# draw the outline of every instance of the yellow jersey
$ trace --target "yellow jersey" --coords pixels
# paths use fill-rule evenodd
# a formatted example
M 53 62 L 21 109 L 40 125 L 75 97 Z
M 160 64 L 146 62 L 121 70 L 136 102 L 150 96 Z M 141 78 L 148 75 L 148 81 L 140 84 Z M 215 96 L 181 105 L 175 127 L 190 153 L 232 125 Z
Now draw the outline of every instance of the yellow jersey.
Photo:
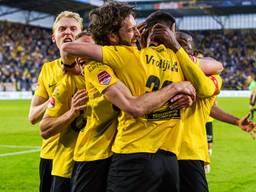
M 179 160 L 200 160 L 206 163 L 210 162 L 208 151 L 207 137 L 206 134 L 205 125 L 209 116 L 211 108 L 215 100 L 215 96 L 203 99 L 199 98 L 196 99 L 196 102 L 193 103 L 191 107 L 186 108 L 185 111 L 183 120 L 184 124 L 184 129 L 182 142 L 180 150 L 178 157 Z M 217 93 L 220 90 L 222 82 L 220 76 L 214 75 L 209 78 L 214 79 L 214 83 L 216 87 Z
M 130 90 L 133 96 L 139 96 L 151 91 L 155 91 L 173 82 L 178 82 L 184 80 L 184 77 L 177 58 L 173 51 L 165 48 L 165 46 L 159 45 L 161 46 L 145 48 L 139 51 L 136 47 L 126 46 L 106 46 L 102 47 L 103 57 L 103 63 L 107 64 L 113 69 L 117 76 Z M 168 135 L 173 131 L 176 133 L 172 141 L 175 143 L 176 139 L 180 137 L 182 129 L 179 129 L 182 111 L 178 110 L 173 111 L 169 110 L 168 104 L 143 117 L 135 118 L 131 115 L 125 112 L 122 112 L 118 119 L 118 130 L 112 149 L 116 153 L 125 153 L 123 154 L 143 152 L 154 153 L 159 150 Z M 173 152 L 171 148 L 169 151 Z
M 116 133 L 117 127 L 117 118 L 119 111 L 114 110 L 112 103 L 111 103 L 105 99 L 102 93 L 105 89 L 109 87 L 118 81 L 118 80 L 110 67 L 101 64 L 96 62 L 91 62 L 85 66 L 84 70 L 86 86 L 89 98 L 87 105 L 87 112 L 86 110 L 87 122 L 86 127 L 80 131 L 77 141 L 75 149 L 74 158 L 75 161 L 93 161 L 102 159 L 106 159 L 112 155 L 111 147 Z
M 80 129 L 84 128 L 86 121 L 86 116 L 84 112 L 81 112 L 81 115 L 78 117 L 70 124 L 65 125 L 65 129 L 61 133 L 57 134 L 57 141 L 55 154 L 53 160 L 52 171 L 52 175 L 59 176 L 67 178 L 71 177 L 73 166 L 73 158 L 74 150 L 78 134 Z M 46 111 L 46 115 L 53 117 L 58 117 L 68 111 L 71 107 L 72 96 L 79 90 L 85 89 L 85 84 L 84 77 L 80 75 L 76 75 L 69 73 L 64 75 L 62 80 L 57 85 L 51 98 L 50 99 L 48 107 Z
M 206 122 L 213 122 L 214 118 L 213 118 L 209 115 L 207 118 Z
M 52 94 L 57 84 L 62 78 L 63 71 L 62 73 L 62 71 L 61 60 L 60 58 L 51 62 L 45 63 L 43 66 L 39 75 L 37 86 L 35 92 L 35 96 L 43 97 L 43 98 L 47 99 L 52 96 Z M 55 151 L 55 147 L 57 143 L 57 136 L 55 136 L 48 139 L 43 139 L 42 142 L 40 157 L 46 159 L 53 159 Z

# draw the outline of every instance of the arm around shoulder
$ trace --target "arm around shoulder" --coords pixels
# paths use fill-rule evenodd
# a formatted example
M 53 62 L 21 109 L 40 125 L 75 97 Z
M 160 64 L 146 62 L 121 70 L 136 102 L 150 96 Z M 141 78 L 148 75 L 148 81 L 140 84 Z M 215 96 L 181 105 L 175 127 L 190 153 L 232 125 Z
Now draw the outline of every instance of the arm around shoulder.
M 80 57 L 87 57 L 93 60 L 97 61 L 102 62 L 102 47 L 99 45 L 90 43 L 78 42 L 74 41 L 76 42 L 72 42 L 64 43 L 61 47 L 62 56 L 65 64 L 66 60 L 68 62 L 70 57 L 75 57 L 73 56 Z
M 42 138 L 47 139 L 59 133 L 64 130 L 67 126 L 68 125 L 75 119 L 77 115 L 73 112 L 70 110 L 58 117 L 52 117 L 45 114 L 39 125 L 40 129 L 40 134 Z
M 120 81 L 108 88 L 103 92 L 104 96 L 112 103 L 116 106 L 120 108 L 121 110 L 130 114 L 135 118 L 139 117 L 151 112 L 165 104 L 168 100 L 177 94 L 182 93 L 195 96 L 195 91 L 193 86 L 188 82 L 184 82 L 174 83 L 167 86 L 163 88 L 158 91 L 146 93 L 140 96 L 133 96 L 128 88 Z

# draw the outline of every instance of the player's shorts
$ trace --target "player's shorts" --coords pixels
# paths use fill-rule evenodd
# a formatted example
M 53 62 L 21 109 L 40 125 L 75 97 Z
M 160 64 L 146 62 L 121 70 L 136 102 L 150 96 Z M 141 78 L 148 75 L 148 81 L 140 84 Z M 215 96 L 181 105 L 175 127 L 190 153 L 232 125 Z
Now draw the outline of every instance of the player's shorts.
M 39 172 L 40 176 L 40 192 L 49 192 L 51 190 L 52 182 L 52 177 L 51 173 L 52 169 L 52 160 L 50 159 L 45 159 L 41 158 L 40 161 L 40 171 L 39 169 L 40 173 Z
M 74 167 L 73 173 L 71 179 L 71 186 L 72 184 L 71 191 L 74 192 L 106 192 L 107 178 L 109 167 L 111 161 L 111 157 L 106 159 L 86 162 L 75 162 Z
M 256 101 L 256 92 L 254 91 L 253 91 L 250 96 L 250 104 L 251 108 L 255 107 Z
M 207 139 L 208 143 L 213 143 L 213 123 L 211 122 L 207 122 L 206 125 L 206 129 Z
M 123 154 L 115 154 L 113 155 L 108 177 L 107 192 L 152 192 L 159 191 L 163 192 L 170 191 L 175 192 L 179 191 L 179 183 L 178 162 L 175 154 L 160 150 L 156 153 L 145 153 Z
M 53 176 L 53 181 L 51 189 L 51 192 L 70 192 L 71 188 L 71 185 L 70 178 L 66 178 L 57 176 Z
M 208 192 L 208 186 L 205 174 L 204 166 L 204 162 L 199 160 L 179 160 L 179 164 L 180 184 L 180 192 Z

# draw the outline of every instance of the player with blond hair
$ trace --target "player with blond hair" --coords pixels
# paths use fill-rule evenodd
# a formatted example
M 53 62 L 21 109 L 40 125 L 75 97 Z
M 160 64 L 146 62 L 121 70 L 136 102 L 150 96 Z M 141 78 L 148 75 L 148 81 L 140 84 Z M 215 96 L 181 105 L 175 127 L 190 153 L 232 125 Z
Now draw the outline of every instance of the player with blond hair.
M 29 121 L 33 124 L 40 122 L 42 118 L 48 105 L 52 105 L 54 101 L 49 99 L 52 95 L 55 88 L 58 82 L 60 82 L 63 76 L 62 64 L 61 63 L 62 59 L 60 58 L 53 61 L 45 63 L 42 68 L 38 78 L 38 84 L 31 102 L 30 110 L 29 115 Z M 68 11 L 64 11 L 59 14 L 56 18 L 52 28 L 52 41 L 56 44 L 59 49 L 65 43 L 70 42 L 74 40 L 76 35 L 81 32 L 83 28 L 82 19 L 77 13 L 72 12 Z M 40 161 L 40 192 L 49 192 L 51 188 L 52 182 L 52 178 L 51 174 L 52 168 L 52 162 L 55 153 L 57 141 L 57 136 L 53 136 L 48 139 L 43 139 L 41 148 Z

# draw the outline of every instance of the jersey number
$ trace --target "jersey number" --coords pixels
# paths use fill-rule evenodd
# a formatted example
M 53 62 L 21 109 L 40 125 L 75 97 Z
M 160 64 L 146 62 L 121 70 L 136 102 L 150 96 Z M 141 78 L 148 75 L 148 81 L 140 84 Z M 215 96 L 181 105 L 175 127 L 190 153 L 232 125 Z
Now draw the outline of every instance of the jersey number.
M 160 85 L 161 83 L 159 77 L 152 75 L 150 75 L 146 83 L 146 87 L 148 88 L 152 88 L 152 91 L 156 91 L 160 89 Z M 165 87 L 166 86 L 171 84 L 172 82 L 173 81 L 165 80 L 164 83 L 163 83 L 161 88 Z

